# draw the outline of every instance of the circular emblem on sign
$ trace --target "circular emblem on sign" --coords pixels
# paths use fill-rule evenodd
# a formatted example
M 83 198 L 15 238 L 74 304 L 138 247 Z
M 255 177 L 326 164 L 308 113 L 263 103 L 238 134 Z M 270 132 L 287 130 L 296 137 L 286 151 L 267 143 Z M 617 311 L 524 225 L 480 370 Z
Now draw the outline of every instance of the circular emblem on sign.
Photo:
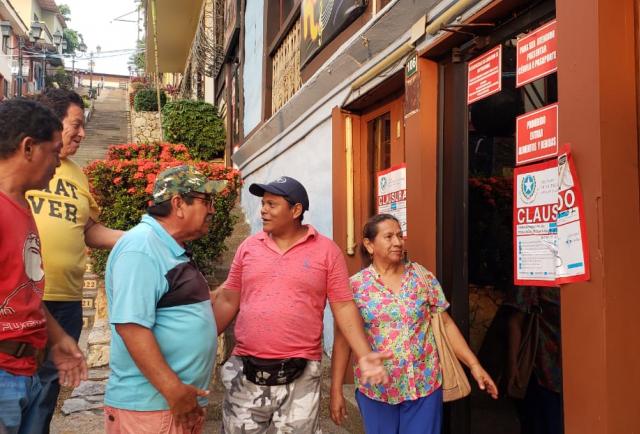
M 536 181 L 535 177 L 530 174 L 523 176 L 521 183 L 520 191 L 521 191 L 522 200 L 526 203 L 531 203 L 535 199 L 536 187 Z
M 383 177 L 380 180 L 380 191 L 383 192 L 386 190 L 387 184 L 387 179 Z

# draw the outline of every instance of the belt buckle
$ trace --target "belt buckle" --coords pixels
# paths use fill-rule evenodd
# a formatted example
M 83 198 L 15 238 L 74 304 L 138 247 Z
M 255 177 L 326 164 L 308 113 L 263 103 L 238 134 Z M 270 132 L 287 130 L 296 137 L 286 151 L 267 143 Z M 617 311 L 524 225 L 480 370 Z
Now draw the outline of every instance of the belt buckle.
M 26 349 L 27 349 L 27 343 L 23 342 L 20 342 L 15 352 L 14 353 L 14 357 L 19 358 L 23 357 L 24 354 Z

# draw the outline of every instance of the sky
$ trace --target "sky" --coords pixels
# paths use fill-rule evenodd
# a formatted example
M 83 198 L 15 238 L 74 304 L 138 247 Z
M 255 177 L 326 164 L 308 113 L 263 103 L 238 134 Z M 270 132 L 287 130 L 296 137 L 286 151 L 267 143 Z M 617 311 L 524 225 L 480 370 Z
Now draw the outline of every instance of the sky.
M 70 9 L 70 16 L 71 20 L 67 22 L 67 26 L 81 33 L 87 46 L 87 55 L 80 58 L 76 57 L 75 68 L 88 69 L 89 58 L 89 52 L 93 50 L 95 63 L 94 71 L 101 73 L 109 73 L 125 75 L 129 74 L 127 63 L 132 51 L 122 52 L 116 52 L 124 49 L 135 50 L 138 31 L 136 23 L 137 18 L 136 5 L 133 0 L 56 0 L 57 4 L 67 4 Z M 134 22 L 112 21 L 115 19 L 130 12 L 135 12 L 120 19 L 134 21 Z M 101 48 L 101 55 L 95 54 L 98 44 Z M 68 67 L 72 67 L 70 58 L 65 63 Z

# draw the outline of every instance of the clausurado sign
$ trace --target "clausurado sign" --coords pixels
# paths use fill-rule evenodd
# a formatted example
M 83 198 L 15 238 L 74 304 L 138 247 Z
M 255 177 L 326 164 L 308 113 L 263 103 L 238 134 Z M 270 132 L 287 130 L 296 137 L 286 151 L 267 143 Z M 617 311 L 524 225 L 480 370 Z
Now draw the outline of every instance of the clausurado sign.
M 565 146 L 558 158 L 543 162 L 514 168 L 514 284 L 519 285 L 556 286 L 560 284 L 585 280 L 589 279 L 588 245 L 586 235 L 582 197 L 575 168 L 568 146 Z
M 558 259 L 556 270 L 556 284 L 566 283 L 589 280 L 590 276 L 589 255 L 584 208 L 582 194 L 573 158 L 569 146 L 565 146 L 558 157 L 558 179 L 559 199 L 557 213 Z
M 377 213 L 391 214 L 398 219 L 405 238 L 407 237 L 407 199 L 406 176 L 406 164 L 403 163 L 377 173 Z
M 558 192 L 557 187 L 558 173 L 556 160 L 551 160 L 546 162 L 515 168 L 514 177 L 514 284 L 522 285 L 555 286 L 555 253 L 557 237 L 557 228 Z

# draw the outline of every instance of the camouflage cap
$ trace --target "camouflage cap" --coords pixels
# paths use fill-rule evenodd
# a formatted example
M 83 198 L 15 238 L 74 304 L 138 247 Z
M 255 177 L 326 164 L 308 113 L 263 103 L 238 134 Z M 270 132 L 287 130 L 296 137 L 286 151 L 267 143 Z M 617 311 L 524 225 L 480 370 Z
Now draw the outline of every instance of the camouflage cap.
M 212 194 L 219 193 L 226 185 L 227 181 L 213 181 L 209 180 L 192 166 L 182 165 L 165 170 L 158 175 L 154 184 L 153 195 L 153 203 L 158 204 L 169 200 L 176 195 L 183 195 L 192 192 L 196 192 L 206 194 Z

